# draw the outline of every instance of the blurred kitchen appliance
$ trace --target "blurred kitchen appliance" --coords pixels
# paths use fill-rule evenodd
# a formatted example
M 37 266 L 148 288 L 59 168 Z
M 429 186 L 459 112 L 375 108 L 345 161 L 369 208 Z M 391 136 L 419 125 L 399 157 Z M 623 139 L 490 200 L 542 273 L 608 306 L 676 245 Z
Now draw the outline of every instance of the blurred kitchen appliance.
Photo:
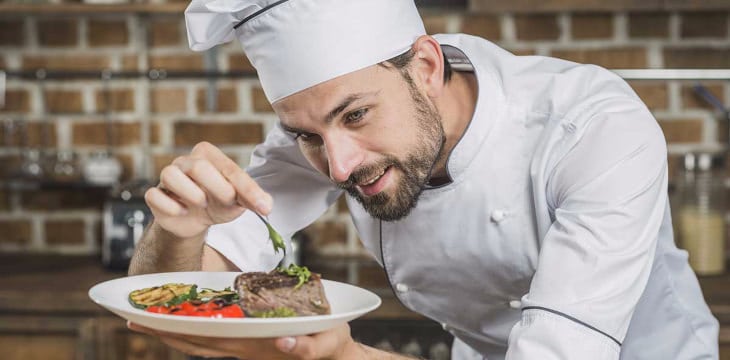
M 144 201 L 144 192 L 151 186 L 146 180 L 137 180 L 124 184 L 112 192 L 104 205 L 103 214 L 102 253 L 102 262 L 105 267 L 112 269 L 123 270 L 127 269 L 135 248 L 145 229 L 152 222 L 152 214 Z

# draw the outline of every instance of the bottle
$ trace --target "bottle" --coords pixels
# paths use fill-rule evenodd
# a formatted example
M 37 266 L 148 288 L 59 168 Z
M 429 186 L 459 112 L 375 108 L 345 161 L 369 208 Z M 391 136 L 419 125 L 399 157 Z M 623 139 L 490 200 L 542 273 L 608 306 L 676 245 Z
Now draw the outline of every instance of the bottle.
M 726 236 L 724 174 L 721 164 L 720 158 L 713 158 L 712 154 L 702 153 L 697 155 L 691 154 L 685 155 L 683 180 L 681 184 L 681 207 L 679 215 L 679 224 L 681 240 L 681 245 L 689 254 L 689 262 L 694 271 L 699 275 L 713 275 L 722 274 L 725 270 L 725 252 Z

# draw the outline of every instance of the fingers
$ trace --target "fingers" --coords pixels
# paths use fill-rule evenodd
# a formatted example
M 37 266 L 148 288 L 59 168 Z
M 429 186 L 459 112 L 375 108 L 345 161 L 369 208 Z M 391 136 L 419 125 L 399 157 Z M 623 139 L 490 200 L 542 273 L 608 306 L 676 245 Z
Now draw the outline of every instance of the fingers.
M 145 194 L 145 201 L 155 213 L 161 214 L 169 216 L 184 216 L 188 214 L 188 210 L 179 202 L 172 199 L 170 194 L 157 187 L 151 187 Z
M 247 207 L 263 214 L 268 214 L 271 210 L 273 202 L 271 196 L 261 189 L 257 183 L 231 159 L 227 156 L 218 148 L 207 142 L 201 142 L 194 147 L 191 155 L 208 160 L 233 187 L 237 195 L 238 201 Z
M 203 202 L 196 202 L 197 205 L 203 207 L 207 206 L 205 199 L 206 193 L 222 204 L 227 206 L 234 205 L 236 200 L 236 194 L 234 189 L 226 179 L 214 166 L 210 161 L 201 158 L 187 157 L 180 157 L 175 160 L 172 167 L 178 169 L 181 175 L 189 178 L 194 186 L 200 189 L 200 194 L 195 195 L 204 197 Z
M 160 338 L 161 341 L 167 345 L 184 353 L 190 355 L 204 357 L 228 357 L 235 356 L 231 352 L 213 347 L 206 346 L 205 344 L 191 342 L 186 337 L 160 331 L 156 331 L 130 322 L 128 322 L 127 327 L 131 330 Z
M 271 360 L 290 359 L 292 358 L 280 353 L 275 347 L 272 339 L 217 338 L 172 333 L 150 329 L 131 322 L 127 322 L 127 327 L 131 330 L 158 337 L 166 344 L 186 354 L 205 357 L 232 357 L 256 360 L 261 359 Z
M 275 340 L 275 346 L 282 352 L 288 354 L 297 358 L 306 360 L 310 359 L 329 358 L 353 358 L 353 353 L 347 354 L 346 349 L 354 343 L 350 334 L 350 330 L 348 325 L 344 325 L 331 330 L 316 334 L 307 336 L 287 337 L 279 338 Z

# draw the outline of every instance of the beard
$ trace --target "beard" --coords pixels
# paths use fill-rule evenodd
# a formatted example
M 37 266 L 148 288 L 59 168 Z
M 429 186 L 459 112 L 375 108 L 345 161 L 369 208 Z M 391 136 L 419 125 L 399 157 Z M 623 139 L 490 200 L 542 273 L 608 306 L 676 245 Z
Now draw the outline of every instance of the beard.
M 416 138 L 419 139 L 419 144 L 401 160 L 393 156 L 389 155 L 377 163 L 359 168 L 351 174 L 347 181 L 336 184 L 341 188 L 345 190 L 362 205 L 365 210 L 372 216 L 383 221 L 397 221 L 407 216 L 416 205 L 419 197 L 430 177 L 434 165 L 440 158 L 445 142 L 445 134 L 439 113 L 416 88 L 412 82 L 408 82 L 417 124 Z M 382 191 L 371 196 L 365 196 L 356 188 L 358 184 L 373 178 L 388 169 L 393 170 L 399 170 L 402 175 L 392 194 Z

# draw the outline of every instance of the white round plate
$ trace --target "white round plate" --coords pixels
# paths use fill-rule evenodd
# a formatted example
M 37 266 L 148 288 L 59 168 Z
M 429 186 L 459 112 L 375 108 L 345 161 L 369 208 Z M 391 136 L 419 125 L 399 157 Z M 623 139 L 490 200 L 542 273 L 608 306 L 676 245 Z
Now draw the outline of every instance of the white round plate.
M 324 315 L 282 318 L 226 318 L 220 319 L 150 313 L 133 307 L 128 300 L 128 294 L 134 290 L 171 283 L 181 283 L 196 284 L 200 288 L 210 288 L 219 290 L 233 286 L 234 280 L 239 272 L 174 272 L 140 275 L 115 279 L 97 284 L 89 290 L 89 297 L 98 304 L 125 319 L 146 327 L 163 331 L 202 336 L 236 338 L 259 338 L 302 335 L 320 332 L 349 321 L 375 309 L 381 304 L 381 299 L 370 291 L 348 284 L 326 280 L 322 281 L 327 298 L 331 306 L 331 315 Z

